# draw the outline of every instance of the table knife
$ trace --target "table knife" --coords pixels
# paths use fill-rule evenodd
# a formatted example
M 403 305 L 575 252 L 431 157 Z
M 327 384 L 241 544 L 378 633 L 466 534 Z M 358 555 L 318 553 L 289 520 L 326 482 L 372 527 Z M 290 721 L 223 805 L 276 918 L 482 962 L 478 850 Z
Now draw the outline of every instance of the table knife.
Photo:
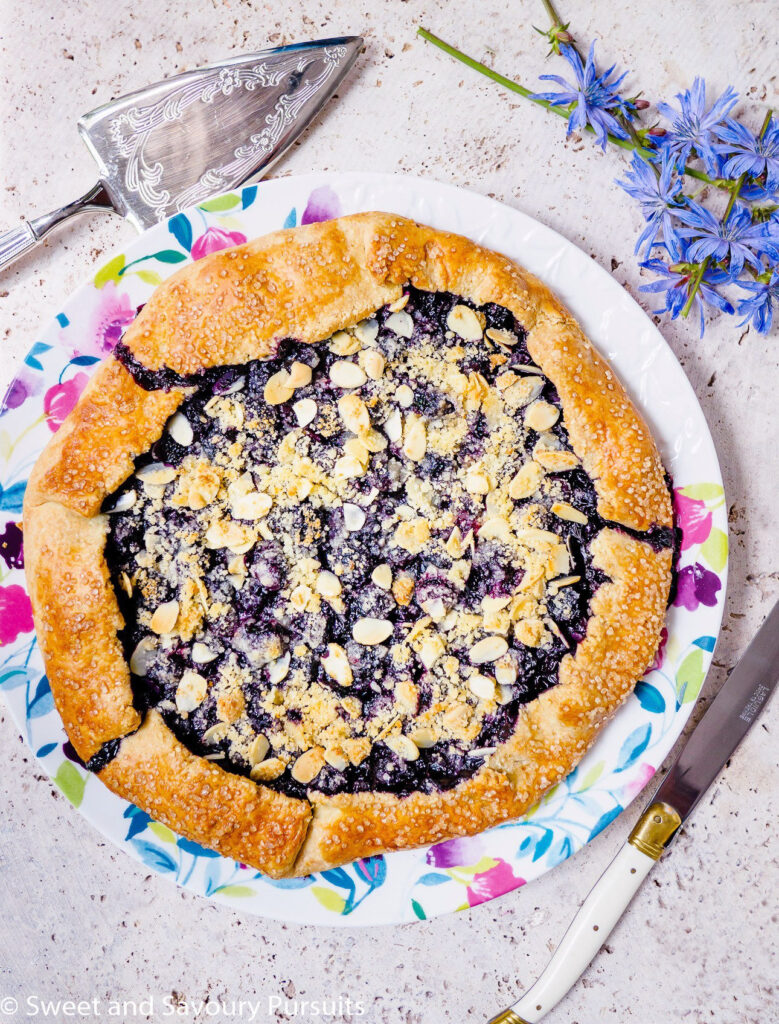
M 98 211 L 119 213 L 142 231 L 186 207 L 260 177 L 286 151 L 325 104 L 352 67 L 364 42 L 360 36 L 345 36 L 269 49 L 203 66 L 126 95 L 85 114 L 78 122 L 79 133 L 99 167 L 99 181 L 78 199 L 57 210 L 32 219 L 0 235 L 0 270 L 31 249 L 57 226 L 76 214 Z
M 492 1018 L 489 1024 L 537 1024 L 575 984 L 608 937 L 648 873 L 670 844 L 757 718 L 779 680 L 779 605 L 778 601 L 686 743 L 623 846 L 588 895 L 540 978 L 513 1006 Z

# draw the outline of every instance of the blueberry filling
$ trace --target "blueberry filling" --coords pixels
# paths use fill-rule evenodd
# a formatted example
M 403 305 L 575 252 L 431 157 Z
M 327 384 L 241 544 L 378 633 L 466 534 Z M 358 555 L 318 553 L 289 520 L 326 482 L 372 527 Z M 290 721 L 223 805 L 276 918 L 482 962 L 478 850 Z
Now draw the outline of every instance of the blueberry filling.
M 557 682 L 560 662 L 585 637 L 591 597 L 606 577 L 592 565 L 590 544 L 602 527 L 594 486 L 571 450 L 555 388 L 532 363 L 522 329 L 509 311 L 493 304 L 476 309 L 454 295 L 408 289 L 404 300 L 317 345 L 283 341 L 272 359 L 208 371 L 186 379 L 167 369 L 147 371 L 121 342 L 114 353 L 143 388 L 195 387 L 149 452 L 136 460 L 135 473 L 104 503 L 111 522 L 105 551 L 126 626 L 122 634 L 138 708 L 157 708 L 185 746 L 225 767 L 291 795 L 379 790 L 403 794 L 448 789 L 477 771 L 497 744 L 509 738 L 521 708 Z M 660 548 L 672 544 L 671 531 L 655 529 L 645 536 Z

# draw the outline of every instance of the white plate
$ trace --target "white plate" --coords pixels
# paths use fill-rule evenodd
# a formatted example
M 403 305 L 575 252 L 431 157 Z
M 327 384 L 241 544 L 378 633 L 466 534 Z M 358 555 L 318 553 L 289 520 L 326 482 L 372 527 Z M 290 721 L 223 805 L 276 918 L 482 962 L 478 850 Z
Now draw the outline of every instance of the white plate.
M 149 231 L 102 267 L 93 280 L 75 293 L 33 347 L 0 412 L 0 686 L 18 726 L 45 769 L 69 799 L 104 834 L 136 858 L 194 892 L 276 919 L 323 924 L 384 924 L 424 918 L 484 902 L 532 880 L 579 849 L 619 814 L 650 780 L 683 728 L 708 669 L 723 610 L 727 548 L 726 508 L 718 462 L 702 411 L 680 366 L 650 319 L 610 275 L 567 240 L 518 211 L 468 191 L 422 179 L 368 174 L 321 174 L 275 180 L 212 200 Z M 157 283 L 190 259 L 284 226 L 367 210 L 393 211 L 468 236 L 521 262 L 558 293 L 617 372 L 651 425 L 673 480 L 684 533 L 680 595 L 668 615 L 667 638 L 658 661 L 576 770 L 521 820 L 467 839 L 363 861 L 309 878 L 277 883 L 180 837 L 108 791 L 75 760 L 54 706 L 34 637 L 18 550 L 22 491 L 35 459 L 72 406 L 98 360 L 108 352 Z

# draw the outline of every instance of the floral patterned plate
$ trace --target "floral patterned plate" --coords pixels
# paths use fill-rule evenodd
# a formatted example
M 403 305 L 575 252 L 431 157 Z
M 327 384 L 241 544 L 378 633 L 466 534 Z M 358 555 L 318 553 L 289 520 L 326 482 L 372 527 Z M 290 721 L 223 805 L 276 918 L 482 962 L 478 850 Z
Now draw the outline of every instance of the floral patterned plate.
M 327 174 L 275 180 L 214 198 L 150 230 L 99 269 L 91 281 L 75 293 L 31 349 L 0 410 L 0 688 L 28 744 L 61 791 L 98 829 L 137 859 L 194 892 L 276 919 L 323 924 L 384 924 L 419 919 L 480 904 L 527 883 L 577 851 L 611 822 L 652 778 L 684 726 L 708 668 L 722 616 L 727 555 L 726 508 L 719 467 L 702 411 L 677 361 L 648 317 L 608 273 L 561 236 L 517 211 L 470 192 L 424 180 L 373 174 Z M 29 599 L 25 589 L 20 521 L 25 483 L 36 457 L 73 406 L 96 364 L 109 352 L 155 286 L 184 263 L 274 229 L 370 209 L 389 210 L 469 236 L 520 261 L 558 292 L 602 352 L 607 355 L 651 424 L 674 482 L 676 505 L 683 532 L 682 565 L 677 597 L 669 613 L 661 652 L 637 689 L 574 772 L 541 800 L 521 821 L 430 848 L 368 859 L 311 877 L 276 882 L 179 836 L 111 793 L 84 770 L 63 732 L 35 641 Z

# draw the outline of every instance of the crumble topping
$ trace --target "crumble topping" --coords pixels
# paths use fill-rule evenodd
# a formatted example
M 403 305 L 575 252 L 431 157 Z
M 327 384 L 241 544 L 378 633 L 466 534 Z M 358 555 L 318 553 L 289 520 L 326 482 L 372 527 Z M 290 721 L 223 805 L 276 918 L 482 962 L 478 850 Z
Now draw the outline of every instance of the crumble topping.
M 317 346 L 284 342 L 274 358 L 202 374 L 151 452 L 137 460 L 135 474 L 105 504 L 112 517 L 107 554 L 126 624 L 124 638 L 139 703 L 158 708 L 179 737 L 196 752 L 295 796 L 312 787 L 328 792 L 380 789 L 404 792 L 451 786 L 475 771 L 508 735 L 522 706 L 556 683 L 559 662 L 583 637 L 591 594 L 603 578 L 590 564 L 589 541 L 601 529 L 594 488 L 570 447 L 556 390 L 528 356 L 522 328 L 507 310 L 491 304 L 476 310 L 458 296 L 408 289 L 401 299 Z

